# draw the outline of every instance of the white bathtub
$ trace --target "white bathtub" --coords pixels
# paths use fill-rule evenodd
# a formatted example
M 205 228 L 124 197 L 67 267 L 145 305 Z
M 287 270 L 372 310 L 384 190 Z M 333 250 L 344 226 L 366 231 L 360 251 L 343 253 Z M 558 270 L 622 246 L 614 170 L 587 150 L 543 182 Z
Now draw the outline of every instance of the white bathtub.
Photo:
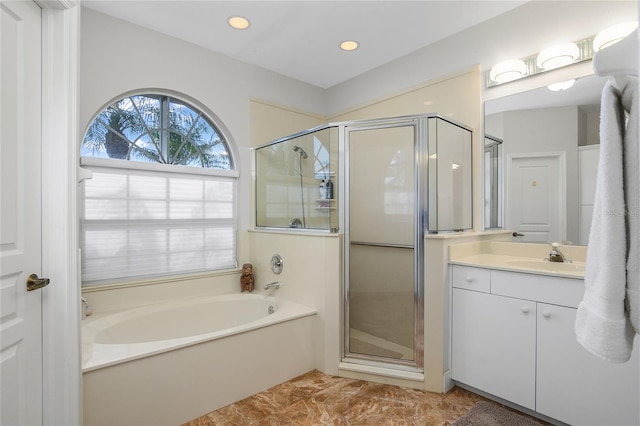
M 256 294 L 232 294 L 157 304 L 122 311 L 95 314 L 82 321 L 84 424 L 180 424 L 314 368 L 314 309 L 282 299 Z

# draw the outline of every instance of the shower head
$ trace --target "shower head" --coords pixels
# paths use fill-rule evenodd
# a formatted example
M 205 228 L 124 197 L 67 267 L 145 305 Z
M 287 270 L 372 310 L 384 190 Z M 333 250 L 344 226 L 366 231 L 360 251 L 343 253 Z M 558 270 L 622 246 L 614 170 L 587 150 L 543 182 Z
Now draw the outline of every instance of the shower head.
M 294 152 L 299 152 L 303 159 L 307 159 L 308 158 L 308 154 L 306 153 L 302 147 L 295 145 L 293 148 Z

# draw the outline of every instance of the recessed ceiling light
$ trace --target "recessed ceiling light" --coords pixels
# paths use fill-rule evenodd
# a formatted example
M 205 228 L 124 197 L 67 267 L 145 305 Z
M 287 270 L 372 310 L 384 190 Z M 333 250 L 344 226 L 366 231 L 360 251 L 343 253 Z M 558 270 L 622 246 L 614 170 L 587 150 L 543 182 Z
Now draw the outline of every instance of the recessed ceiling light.
M 242 29 L 247 29 L 250 25 L 249 21 L 245 18 L 240 16 L 233 16 L 229 18 L 228 19 L 228 23 L 232 28 L 237 29 L 244 30 Z
M 352 51 L 358 48 L 359 46 L 358 42 L 351 40 L 346 40 L 348 41 L 344 41 L 340 44 L 340 48 L 345 51 Z

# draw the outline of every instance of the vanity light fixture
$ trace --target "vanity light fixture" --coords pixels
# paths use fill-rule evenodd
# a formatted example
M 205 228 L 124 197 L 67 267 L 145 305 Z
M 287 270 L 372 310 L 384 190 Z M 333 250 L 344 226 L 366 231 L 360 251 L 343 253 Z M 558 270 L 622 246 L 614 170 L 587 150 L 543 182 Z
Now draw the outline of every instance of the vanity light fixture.
M 536 64 L 539 68 L 546 70 L 554 69 L 574 63 L 580 57 L 580 51 L 576 43 L 567 43 L 549 47 L 541 51 L 537 57 Z
M 636 29 L 638 26 L 638 22 L 625 22 L 607 28 L 596 35 L 593 41 L 593 51 L 596 52 L 613 44 L 614 44 L 624 38 Z
M 245 18 L 240 16 L 231 16 L 233 17 L 229 17 L 227 21 L 230 26 L 235 29 L 242 30 L 246 29 L 250 26 L 250 22 Z
M 351 40 L 347 40 L 340 43 L 340 48 L 345 51 L 351 51 L 355 50 L 359 47 L 359 43 L 356 41 Z
M 527 71 L 527 67 L 524 61 L 516 59 L 502 61 L 492 67 L 489 74 L 491 80 L 500 83 L 504 83 L 518 79 L 526 75 Z
M 638 27 L 638 22 L 625 22 L 606 29 L 594 36 L 589 37 L 570 43 L 561 44 L 543 49 L 540 53 L 519 59 L 502 62 L 495 65 L 489 70 L 485 72 L 486 87 L 488 88 L 512 81 L 546 72 L 565 66 L 592 59 L 595 52 L 613 44 L 625 37 Z M 522 65 L 514 65 L 519 62 L 524 64 L 524 72 Z
M 547 86 L 548 89 L 552 91 L 561 91 L 566 90 L 570 88 L 574 85 L 576 80 L 574 79 L 573 79 L 565 81 L 551 84 Z

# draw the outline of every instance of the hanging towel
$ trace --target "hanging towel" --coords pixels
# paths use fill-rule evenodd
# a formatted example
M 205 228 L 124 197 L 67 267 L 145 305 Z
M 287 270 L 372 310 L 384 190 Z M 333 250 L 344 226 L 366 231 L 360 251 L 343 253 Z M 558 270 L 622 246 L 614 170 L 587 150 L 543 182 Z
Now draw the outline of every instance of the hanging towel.
M 601 144 L 593 216 L 590 232 L 585 277 L 585 295 L 578 308 L 575 326 L 576 337 L 579 343 L 595 355 L 612 362 L 625 362 L 630 358 L 635 330 L 640 331 L 638 324 L 638 282 L 639 251 L 638 204 L 639 197 L 638 168 L 638 78 L 630 77 L 624 87 L 618 88 L 611 82 L 607 82 L 603 90 L 601 105 L 600 140 Z M 625 109 L 630 110 L 629 121 L 625 123 Z
M 627 280 L 625 306 L 632 326 L 636 334 L 640 334 L 640 166 L 639 162 L 640 154 L 639 133 L 640 95 L 638 85 L 638 78 L 630 77 L 627 85 L 622 94 L 622 105 L 629 113 L 629 118 L 624 139 L 624 183 L 625 203 L 627 210 L 627 238 L 628 252 L 626 270 L 627 268 Z

